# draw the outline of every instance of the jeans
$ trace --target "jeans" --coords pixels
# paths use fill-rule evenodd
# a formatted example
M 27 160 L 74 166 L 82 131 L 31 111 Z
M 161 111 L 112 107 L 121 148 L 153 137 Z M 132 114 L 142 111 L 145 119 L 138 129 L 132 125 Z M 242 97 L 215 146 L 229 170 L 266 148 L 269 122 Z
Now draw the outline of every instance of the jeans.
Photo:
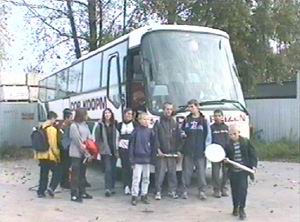
M 204 192 L 207 184 L 206 181 L 206 158 L 204 157 L 196 158 L 196 159 L 190 156 L 184 156 L 183 163 L 183 171 L 182 178 L 183 188 L 183 192 L 185 192 L 187 191 L 187 187 L 190 185 L 191 179 L 193 173 L 194 165 L 196 168 L 196 174 L 197 178 L 198 188 L 200 192 Z
M 50 188 L 54 191 L 57 187 L 59 183 L 60 177 L 60 173 L 59 164 L 56 164 L 55 162 L 47 160 L 40 160 L 39 162 L 40 170 L 40 174 L 39 185 L 37 193 L 40 194 L 44 194 L 47 188 L 48 184 L 49 171 L 53 172 L 52 173 L 52 176 L 50 182 L 49 188 Z
M 231 189 L 233 205 L 234 207 L 235 208 L 239 207 L 240 208 L 245 208 L 246 204 L 247 191 L 248 185 L 248 173 L 244 171 L 239 171 L 241 172 L 230 172 L 229 176 L 230 180 Z
M 166 172 L 167 172 L 168 179 L 168 183 L 169 191 L 172 192 L 176 192 L 177 186 L 176 164 L 176 158 L 160 157 L 156 159 L 155 176 L 155 180 L 156 192 L 161 192 L 162 186 Z
M 212 183 L 214 191 L 222 191 L 227 189 L 226 186 L 227 181 L 228 177 L 228 168 L 223 165 L 225 164 L 221 163 L 212 163 Z M 222 176 L 220 179 L 220 170 L 222 170 Z
M 70 175 L 71 159 L 69 155 L 69 150 L 62 150 L 61 153 L 61 176 L 60 185 L 63 186 L 68 186 L 70 184 L 70 180 L 69 175 Z
M 85 193 L 85 180 L 84 182 L 85 174 L 85 165 L 83 162 L 84 159 L 82 158 L 78 158 L 72 157 L 71 160 L 71 169 L 72 167 L 71 176 L 71 195 L 74 196 L 80 197 L 81 195 Z
M 132 172 L 131 165 L 129 159 L 129 153 L 128 149 L 119 148 L 119 153 L 121 161 L 122 169 L 122 180 L 124 187 L 129 186 L 127 187 L 131 187 L 132 179 Z
M 142 179 L 141 194 L 143 196 L 144 196 L 148 194 L 148 189 L 150 182 L 150 164 L 135 164 L 133 167 L 132 189 L 132 196 L 137 197 L 139 194 L 139 186 Z
M 104 161 L 105 175 L 105 189 L 106 189 L 110 190 L 115 188 L 116 172 L 116 159 L 114 156 L 108 155 L 102 155 L 102 160 Z

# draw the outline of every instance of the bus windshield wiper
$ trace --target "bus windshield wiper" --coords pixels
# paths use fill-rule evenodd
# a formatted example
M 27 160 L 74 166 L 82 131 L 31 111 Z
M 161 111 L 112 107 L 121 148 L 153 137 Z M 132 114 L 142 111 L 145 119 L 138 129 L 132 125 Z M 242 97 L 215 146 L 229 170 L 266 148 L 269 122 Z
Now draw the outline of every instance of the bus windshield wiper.
M 249 114 L 249 113 L 245 106 L 238 101 L 234 100 L 220 99 L 222 100 L 211 100 L 200 102 L 200 106 L 210 105 L 221 104 L 229 103 L 231 104 L 241 111 L 247 114 L 248 116 Z
M 177 109 L 177 112 L 182 112 L 186 110 L 188 106 L 189 105 L 179 105 Z

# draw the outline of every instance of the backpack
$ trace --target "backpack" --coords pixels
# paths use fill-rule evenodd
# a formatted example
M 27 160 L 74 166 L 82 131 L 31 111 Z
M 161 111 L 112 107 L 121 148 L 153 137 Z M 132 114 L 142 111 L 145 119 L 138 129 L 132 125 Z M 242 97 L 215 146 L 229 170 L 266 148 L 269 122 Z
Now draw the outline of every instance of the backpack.
M 38 128 L 34 128 L 36 129 L 32 132 L 31 137 L 32 147 L 35 151 L 40 152 L 44 152 L 48 151 L 49 147 L 48 137 L 47 136 L 46 129 L 47 127 L 43 129 L 42 127 Z

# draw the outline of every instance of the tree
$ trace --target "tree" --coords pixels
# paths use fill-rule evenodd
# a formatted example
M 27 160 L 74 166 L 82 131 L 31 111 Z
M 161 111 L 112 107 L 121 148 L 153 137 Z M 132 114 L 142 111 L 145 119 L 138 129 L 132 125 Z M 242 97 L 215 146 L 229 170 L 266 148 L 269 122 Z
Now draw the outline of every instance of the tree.
M 206 26 L 226 31 L 231 36 L 231 42 L 243 88 L 250 89 L 256 82 L 281 81 L 295 78 L 295 73 L 300 70 L 299 59 L 300 45 L 299 41 L 300 31 L 300 10 L 299 1 L 289 0 L 228 0 L 224 1 L 214 0 L 104 0 L 51 0 L 41 3 L 37 0 L 2 0 L 18 6 L 26 7 L 28 11 L 28 22 L 34 26 L 34 36 L 39 47 L 35 47 L 39 55 L 37 65 L 31 69 L 39 69 L 46 59 L 58 60 L 62 57 L 66 60 L 74 59 L 74 53 L 77 59 L 86 52 L 92 51 L 123 34 L 146 24 L 150 21 L 155 21 L 167 24 L 182 24 Z
M 2 62 L 5 58 L 5 52 L 4 48 L 5 46 L 4 44 L 10 41 L 9 35 L 8 34 L 7 25 L 6 21 L 8 12 L 9 12 L 9 7 L 8 9 L 7 5 L 3 4 L 4 5 L 0 6 L 0 69 L 1 71 Z
M 38 56 L 37 65 L 29 68 L 32 70 L 38 70 L 42 69 L 41 64 L 49 59 L 54 60 L 59 60 L 63 57 L 66 60 L 74 59 L 74 51 L 76 58 L 80 58 L 84 53 L 92 51 L 121 35 L 123 30 L 122 25 L 123 3 L 117 0 L 50 0 L 42 3 L 36 0 L 3 0 L 19 7 L 23 7 L 27 9 L 27 19 L 28 23 L 32 24 L 33 30 L 32 38 L 34 38 L 36 43 L 34 47 Z M 132 20 L 137 18 L 133 13 L 139 14 L 135 8 L 132 2 L 128 0 L 127 5 L 132 9 L 128 15 L 127 24 L 132 24 Z
M 230 0 L 223 1 L 215 0 L 177 0 L 173 1 L 163 0 L 159 1 L 151 0 L 145 0 L 145 10 L 149 13 L 154 13 L 160 18 L 163 23 L 174 24 L 184 24 L 206 26 L 223 30 L 227 32 L 230 36 L 232 46 L 239 72 L 240 77 L 244 90 L 251 89 L 256 82 L 280 81 L 285 80 L 294 79 L 296 72 L 300 70 L 299 64 L 300 38 L 300 10 L 299 1 L 289 0 L 240 0 L 242 1 Z

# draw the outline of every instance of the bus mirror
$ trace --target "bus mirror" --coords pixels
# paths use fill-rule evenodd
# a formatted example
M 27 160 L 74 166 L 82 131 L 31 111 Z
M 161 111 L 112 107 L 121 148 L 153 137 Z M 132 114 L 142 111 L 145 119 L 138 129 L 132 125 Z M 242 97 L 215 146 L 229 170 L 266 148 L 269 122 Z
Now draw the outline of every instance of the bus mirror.
M 167 85 L 155 85 L 151 86 L 151 93 L 153 97 L 158 96 L 168 96 L 169 94 Z
M 126 105 L 126 101 L 125 96 L 123 93 L 121 96 L 121 102 L 122 106 L 125 106 Z

